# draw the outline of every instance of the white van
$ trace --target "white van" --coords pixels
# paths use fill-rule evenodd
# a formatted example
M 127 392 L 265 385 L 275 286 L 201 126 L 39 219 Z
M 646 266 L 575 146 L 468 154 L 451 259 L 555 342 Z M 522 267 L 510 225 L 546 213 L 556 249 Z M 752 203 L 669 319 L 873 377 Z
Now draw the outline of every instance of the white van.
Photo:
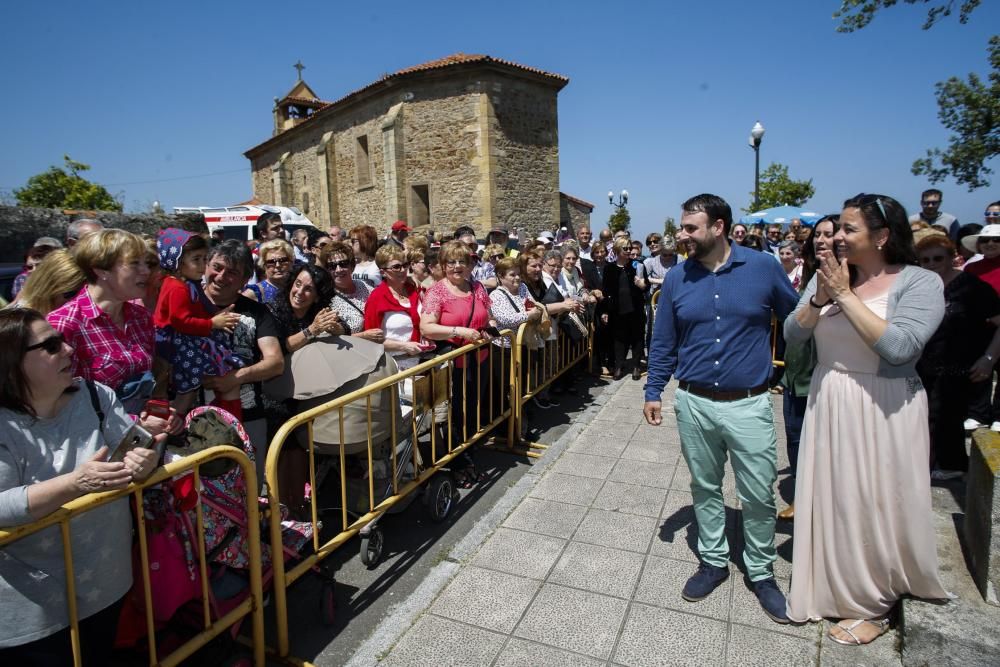
M 279 213 L 287 238 L 295 229 L 316 227 L 298 208 L 267 205 L 240 205 L 227 207 L 173 207 L 174 214 L 199 213 L 204 215 L 206 224 L 211 232 L 222 228 L 226 239 L 237 239 L 243 241 L 254 240 L 256 233 L 256 221 L 265 212 Z

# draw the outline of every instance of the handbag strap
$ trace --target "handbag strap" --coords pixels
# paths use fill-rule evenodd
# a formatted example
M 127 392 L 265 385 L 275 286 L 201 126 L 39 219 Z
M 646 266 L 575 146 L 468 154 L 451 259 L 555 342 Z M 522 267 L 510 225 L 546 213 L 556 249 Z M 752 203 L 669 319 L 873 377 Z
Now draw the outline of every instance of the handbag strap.
M 101 406 L 95 384 L 91 380 L 86 380 L 85 384 L 87 388 L 93 408 L 99 420 L 99 429 L 103 434 L 103 429 L 105 418 L 105 414 Z

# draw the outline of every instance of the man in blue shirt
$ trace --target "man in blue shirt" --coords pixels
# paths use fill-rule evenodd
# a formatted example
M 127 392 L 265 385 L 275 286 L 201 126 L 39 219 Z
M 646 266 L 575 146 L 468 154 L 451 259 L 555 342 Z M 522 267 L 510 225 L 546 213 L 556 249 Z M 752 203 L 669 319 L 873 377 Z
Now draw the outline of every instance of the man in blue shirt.
M 735 478 L 742 508 L 745 543 L 744 560 L 751 586 L 766 613 L 776 622 L 787 623 L 784 597 L 773 577 L 775 509 L 773 486 L 776 479 L 776 435 L 768 383 L 772 366 L 770 340 L 772 313 L 782 320 L 795 308 L 798 298 L 781 266 L 771 256 L 728 242 L 733 213 L 727 203 L 716 195 L 700 194 L 684 202 L 677 245 L 687 250 L 688 260 L 666 275 L 662 287 L 649 354 L 644 413 L 650 425 L 661 424 L 661 393 L 672 375 L 678 379 L 674 408 L 684 457 L 691 472 L 691 488 L 698 529 L 699 569 L 687 582 L 681 595 L 690 602 L 704 598 L 728 577 L 729 548 L 725 534 L 725 509 L 721 488 L 727 454 L 732 456 Z

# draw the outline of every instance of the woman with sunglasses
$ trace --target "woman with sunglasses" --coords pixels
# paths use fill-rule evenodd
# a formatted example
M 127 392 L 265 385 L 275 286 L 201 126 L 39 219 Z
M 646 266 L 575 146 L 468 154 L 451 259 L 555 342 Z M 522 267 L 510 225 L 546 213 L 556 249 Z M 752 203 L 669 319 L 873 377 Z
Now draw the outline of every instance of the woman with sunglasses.
M 272 303 L 286 289 L 292 266 L 295 260 L 293 246 L 283 239 L 273 239 L 264 242 L 258 247 L 257 266 L 263 272 L 264 278 L 257 282 L 248 284 L 242 294 L 252 300 L 266 305 Z
M 912 234 L 904 208 L 890 196 L 862 194 L 845 201 L 832 251 L 818 252 L 818 272 L 783 327 L 787 342 L 797 344 L 814 337 L 817 354 L 804 420 L 796 478 L 793 566 L 787 610 L 789 619 L 796 622 L 840 619 L 827 635 L 838 644 L 857 645 L 869 643 L 888 631 L 890 613 L 900 597 L 947 598 L 939 578 L 928 469 L 929 446 L 927 397 L 915 368 L 921 352 L 945 314 L 940 277 L 917 266 Z
M 0 371 L 5 379 L 0 389 L 0 527 L 8 528 L 27 524 L 47 516 L 71 500 L 90 493 L 118 490 L 147 478 L 158 464 L 156 450 L 134 448 L 116 462 L 107 462 L 109 454 L 123 439 L 133 422 L 111 389 L 98 383 L 88 385 L 73 374 L 73 349 L 37 310 L 15 309 L 0 313 Z M 73 663 L 66 597 L 66 573 L 58 526 L 53 526 L 4 547 L 0 579 L 0 663 L 7 665 L 64 665 Z M 74 570 L 78 578 L 77 607 L 83 664 L 109 665 L 122 601 L 132 585 L 132 525 L 128 497 L 91 510 L 72 521 L 71 542 Z
M 420 300 L 421 290 L 408 276 L 410 266 L 406 259 L 408 253 L 400 246 L 389 243 L 376 250 L 375 261 L 381 272 L 382 281 L 372 292 L 365 305 L 364 324 L 365 329 L 378 329 L 385 332 L 384 349 L 395 358 L 399 370 L 405 370 L 417 364 L 421 353 L 433 345 L 421 346 L 420 321 Z
M 730 239 L 738 245 L 743 245 L 748 233 L 747 227 L 741 223 L 734 223 L 730 232 Z
M 352 246 L 342 242 L 332 242 L 327 248 L 328 263 L 326 268 L 330 271 L 334 279 L 335 293 L 330 302 L 330 308 L 339 315 L 341 323 L 347 327 L 347 334 L 355 336 L 377 343 L 384 343 L 386 334 L 381 328 L 365 328 L 364 323 L 365 306 L 372 290 L 367 283 L 352 276 L 356 263 Z
M 925 347 L 917 367 L 928 396 L 931 449 L 931 479 L 941 481 L 959 478 L 968 468 L 963 423 L 972 395 L 973 383 L 982 383 L 992 377 L 994 362 L 1000 354 L 1000 296 L 988 285 L 970 273 L 953 268 L 956 246 L 943 234 L 935 231 L 926 234 L 915 246 L 921 266 L 938 274 L 944 284 L 945 314 L 940 325 Z

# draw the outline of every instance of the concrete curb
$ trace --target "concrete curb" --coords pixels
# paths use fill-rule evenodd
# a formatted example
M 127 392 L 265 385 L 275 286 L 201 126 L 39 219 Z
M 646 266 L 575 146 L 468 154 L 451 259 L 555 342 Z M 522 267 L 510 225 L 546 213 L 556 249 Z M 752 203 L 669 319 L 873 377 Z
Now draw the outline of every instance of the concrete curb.
M 544 457 L 536 462 L 470 530 L 452 549 L 445 560 L 431 569 L 423 583 L 406 599 L 394 607 L 389 614 L 375 629 L 370 637 L 359 647 L 344 667 L 369 667 L 378 663 L 413 624 L 461 569 L 464 562 L 475 554 L 506 518 L 529 493 L 533 487 L 603 407 L 609 393 L 617 385 L 609 383 L 573 421 L 562 435 L 548 448 Z

